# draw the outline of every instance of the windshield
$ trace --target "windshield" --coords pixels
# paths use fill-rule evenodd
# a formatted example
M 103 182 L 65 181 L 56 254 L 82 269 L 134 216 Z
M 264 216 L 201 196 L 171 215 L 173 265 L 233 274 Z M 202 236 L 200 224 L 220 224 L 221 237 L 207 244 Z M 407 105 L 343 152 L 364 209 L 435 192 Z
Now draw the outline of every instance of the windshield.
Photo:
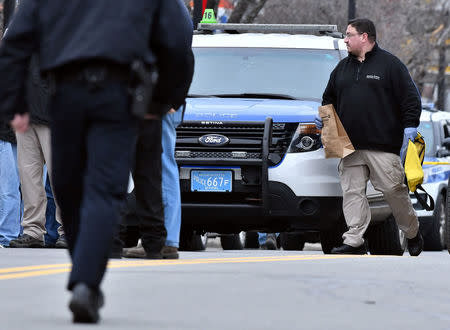
M 436 156 L 434 148 L 434 140 L 432 123 L 428 121 L 422 121 L 419 126 L 418 128 L 418 132 L 424 137 L 426 149 L 425 152 L 425 156 L 430 157 L 434 157 Z
M 321 99 L 331 72 L 339 61 L 339 52 L 335 50 L 280 49 L 266 48 L 194 48 L 195 60 L 195 73 L 189 94 L 195 95 L 248 94 L 278 94 L 300 99 Z

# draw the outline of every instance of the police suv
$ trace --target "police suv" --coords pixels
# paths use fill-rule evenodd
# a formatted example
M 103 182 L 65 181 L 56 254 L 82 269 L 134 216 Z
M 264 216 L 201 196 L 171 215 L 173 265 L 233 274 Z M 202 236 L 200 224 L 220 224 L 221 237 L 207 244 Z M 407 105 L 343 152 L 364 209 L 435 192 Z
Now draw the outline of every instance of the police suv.
M 242 231 L 282 232 L 286 231 L 299 233 L 320 232 L 322 246 L 325 253 L 329 253 L 332 247 L 338 244 L 345 226 L 342 210 L 342 194 L 337 169 L 338 159 L 325 159 L 319 133 L 314 122 L 330 73 L 347 52 L 341 35 L 335 25 L 290 25 L 200 24 L 193 41 L 196 66 L 182 125 L 177 129 L 176 158 L 179 166 L 182 198 L 182 222 L 181 245 L 199 241 L 194 234 L 209 232 L 234 235 L 222 235 L 223 249 L 241 249 L 242 245 L 237 234 Z M 373 248 L 377 253 L 403 253 L 395 221 L 389 221 L 390 209 L 375 190 L 368 188 L 374 224 L 382 224 L 371 232 Z M 282 245 L 286 248 L 297 245 L 299 237 L 294 235 Z
M 424 182 L 422 185 L 426 192 L 432 196 L 435 202 L 435 209 L 432 211 L 425 210 L 412 194 L 411 197 L 415 209 L 419 218 L 421 232 L 424 238 L 424 250 L 439 251 L 446 247 L 446 239 L 447 235 L 446 226 L 448 229 L 447 218 L 447 199 L 448 181 L 450 173 L 450 113 L 428 109 L 423 111 L 421 117 L 418 131 L 424 136 L 426 145 L 426 150 L 423 168 L 424 172 Z

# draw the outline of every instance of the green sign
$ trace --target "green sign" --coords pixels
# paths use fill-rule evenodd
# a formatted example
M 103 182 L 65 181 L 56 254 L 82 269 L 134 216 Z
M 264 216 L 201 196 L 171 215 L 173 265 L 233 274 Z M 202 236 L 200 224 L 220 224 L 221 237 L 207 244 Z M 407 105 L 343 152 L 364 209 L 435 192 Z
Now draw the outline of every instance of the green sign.
M 215 18 L 214 10 L 212 9 L 206 9 L 204 13 L 202 21 L 199 23 L 206 23 L 208 24 L 213 23 L 217 23 L 216 19 Z

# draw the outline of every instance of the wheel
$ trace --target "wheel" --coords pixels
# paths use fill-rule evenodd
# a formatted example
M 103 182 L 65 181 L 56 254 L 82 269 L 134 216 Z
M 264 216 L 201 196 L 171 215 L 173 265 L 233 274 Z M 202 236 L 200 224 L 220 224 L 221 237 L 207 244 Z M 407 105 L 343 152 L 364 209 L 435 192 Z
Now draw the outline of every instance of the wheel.
M 206 250 L 208 240 L 208 236 L 206 232 L 205 234 L 201 235 L 200 236 L 201 242 L 202 244 L 205 248 Z
M 228 234 L 220 237 L 221 243 L 223 250 L 241 250 L 243 249 L 243 245 L 242 243 L 240 234 Z
M 424 251 L 440 251 L 444 248 L 445 244 L 445 231 L 446 211 L 445 207 L 446 203 L 444 195 L 439 195 L 436 201 L 435 208 L 433 215 L 432 223 L 431 228 L 427 234 L 423 237 L 424 241 Z
M 370 226 L 367 231 L 367 235 L 369 250 L 371 254 L 382 255 L 397 255 L 401 256 L 404 252 L 406 247 L 404 234 L 402 237 L 402 241 L 401 241 L 398 227 L 396 223 L 395 218 L 391 214 L 383 223 Z
M 450 201 L 450 189 L 447 189 L 447 197 L 446 202 L 447 206 L 446 210 L 447 212 L 445 229 L 445 233 L 444 235 L 446 239 L 446 243 L 447 249 L 450 255 L 450 213 L 450 207 L 448 204 Z M 449 184 L 450 182 L 450 177 L 449 179 Z
M 342 246 L 343 242 L 342 234 L 347 231 L 347 228 L 344 217 L 343 214 L 333 228 L 320 231 L 320 240 L 322 248 L 324 254 L 330 254 L 332 249 L 335 247 Z
M 200 251 L 205 250 L 206 247 L 203 240 L 202 241 L 202 236 L 198 234 L 193 230 L 186 229 L 182 229 L 180 233 L 180 245 L 179 250 L 184 251 Z
M 256 232 L 246 232 L 245 242 L 244 247 L 247 248 L 251 249 L 255 249 L 259 248 L 258 233 Z
M 303 250 L 305 244 L 305 240 L 302 234 L 300 233 L 292 233 L 282 232 L 284 233 L 280 233 L 280 243 L 283 250 Z
M 241 246 L 242 244 L 242 249 L 245 245 L 246 239 L 246 233 L 245 231 L 241 231 L 238 235 L 239 236 L 240 244 Z

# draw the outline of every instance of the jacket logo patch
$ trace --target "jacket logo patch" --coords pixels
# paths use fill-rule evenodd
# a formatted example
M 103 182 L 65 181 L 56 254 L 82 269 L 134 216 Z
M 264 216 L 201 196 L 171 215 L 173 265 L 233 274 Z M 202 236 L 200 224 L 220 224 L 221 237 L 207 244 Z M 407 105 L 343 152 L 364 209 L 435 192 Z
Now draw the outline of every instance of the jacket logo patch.
M 366 78 L 369 79 L 380 80 L 380 77 L 376 75 L 367 75 Z

